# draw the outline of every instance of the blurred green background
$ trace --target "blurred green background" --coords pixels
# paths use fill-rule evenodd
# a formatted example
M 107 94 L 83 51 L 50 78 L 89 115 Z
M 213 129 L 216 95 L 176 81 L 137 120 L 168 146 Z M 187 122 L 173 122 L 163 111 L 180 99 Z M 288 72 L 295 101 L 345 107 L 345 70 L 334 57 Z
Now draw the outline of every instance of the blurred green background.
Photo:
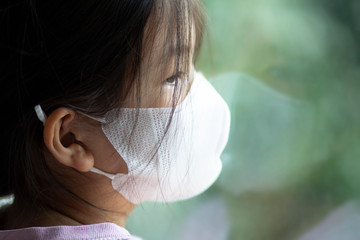
M 136 209 L 126 225 L 130 232 L 145 239 L 302 239 L 360 239 L 360 209 L 358 200 L 360 193 L 360 151 L 359 138 L 360 70 L 359 66 L 360 46 L 360 1 L 354 0 L 203 0 L 209 19 L 207 33 L 196 68 L 205 74 L 229 104 L 232 115 L 231 131 L 228 144 L 222 156 L 223 171 L 216 183 L 205 193 L 193 199 L 169 204 L 144 203 Z

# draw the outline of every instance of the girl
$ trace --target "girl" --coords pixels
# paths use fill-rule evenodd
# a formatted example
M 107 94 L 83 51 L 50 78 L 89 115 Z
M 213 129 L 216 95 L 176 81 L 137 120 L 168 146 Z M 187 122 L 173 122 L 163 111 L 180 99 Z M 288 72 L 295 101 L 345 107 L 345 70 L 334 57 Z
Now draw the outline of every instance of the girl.
M 75 1 L 63 0 L 42 1 L 27 0 L 5 2 L 0 10 L 1 32 L 2 83 L 5 89 L 2 95 L 1 196 L 14 195 L 14 203 L 2 208 L 0 220 L 0 239 L 133 239 L 124 227 L 129 215 L 136 205 L 146 201 L 170 202 L 190 198 L 204 191 L 215 181 L 221 170 L 220 154 L 225 146 L 229 132 L 230 114 L 227 105 L 202 75 L 195 72 L 193 66 L 203 37 L 204 17 L 200 3 L 196 0 L 79 0 Z

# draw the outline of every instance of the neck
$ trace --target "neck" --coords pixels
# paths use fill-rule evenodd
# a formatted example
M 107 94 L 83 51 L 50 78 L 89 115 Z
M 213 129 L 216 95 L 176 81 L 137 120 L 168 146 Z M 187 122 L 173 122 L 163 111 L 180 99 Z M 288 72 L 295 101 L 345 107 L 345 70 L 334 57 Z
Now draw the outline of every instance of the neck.
M 94 173 L 91 177 L 98 178 L 94 181 L 88 176 L 81 175 L 69 179 L 75 180 L 70 183 L 64 181 L 64 185 L 67 190 L 63 189 L 62 191 L 58 188 L 51 188 L 56 190 L 51 190 L 45 193 L 47 198 L 45 201 L 47 205 L 37 203 L 32 205 L 15 201 L 13 205 L 7 210 L 5 224 L 5 229 L 9 229 L 29 227 L 42 226 L 75 225 L 93 224 L 105 222 L 111 222 L 123 227 L 125 227 L 127 219 L 135 206 L 124 198 L 111 187 L 111 180 Z M 13 217 L 19 215 L 19 219 Z M 89 182 L 90 178 L 91 184 Z

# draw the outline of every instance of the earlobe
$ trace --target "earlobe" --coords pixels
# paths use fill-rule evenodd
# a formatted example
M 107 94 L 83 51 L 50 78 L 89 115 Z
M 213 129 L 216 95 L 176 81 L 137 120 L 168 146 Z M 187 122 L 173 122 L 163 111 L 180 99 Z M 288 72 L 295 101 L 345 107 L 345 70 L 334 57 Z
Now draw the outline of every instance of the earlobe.
M 93 155 L 80 141 L 76 140 L 77 135 L 79 138 L 82 133 L 80 128 L 71 128 L 74 124 L 74 118 L 76 113 L 72 110 L 67 108 L 58 108 L 51 113 L 48 117 L 45 124 L 44 129 L 43 135 L 45 144 L 49 151 L 57 161 L 66 166 L 71 167 L 79 171 L 83 172 L 87 172 L 93 167 L 94 163 L 94 159 Z M 71 138 L 67 137 L 71 135 Z

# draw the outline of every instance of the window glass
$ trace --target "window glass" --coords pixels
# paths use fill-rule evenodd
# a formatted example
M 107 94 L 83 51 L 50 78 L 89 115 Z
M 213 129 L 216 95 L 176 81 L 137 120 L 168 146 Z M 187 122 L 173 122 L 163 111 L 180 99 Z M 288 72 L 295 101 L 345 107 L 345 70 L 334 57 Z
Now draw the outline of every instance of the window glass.
M 227 102 L 231 110 L 231 130 L 228 144 L 222 155 L 223 167 L 222 173 L 214 185 L 200 196 L 183 202 L 162 204 L 145 203 L 137 207 L 127 223 L 129 231 L 146 239 L 289 239 L 360 239 L 360 209 L 358 199 L 360 191 L 359 99 L 360 81 L 359 55 L 360 3 L 355 0 L 229 0 L 225 1 L 205 0 L 204 4 L 209 18 L 207 34 L 196 66 L 210 81 Z

